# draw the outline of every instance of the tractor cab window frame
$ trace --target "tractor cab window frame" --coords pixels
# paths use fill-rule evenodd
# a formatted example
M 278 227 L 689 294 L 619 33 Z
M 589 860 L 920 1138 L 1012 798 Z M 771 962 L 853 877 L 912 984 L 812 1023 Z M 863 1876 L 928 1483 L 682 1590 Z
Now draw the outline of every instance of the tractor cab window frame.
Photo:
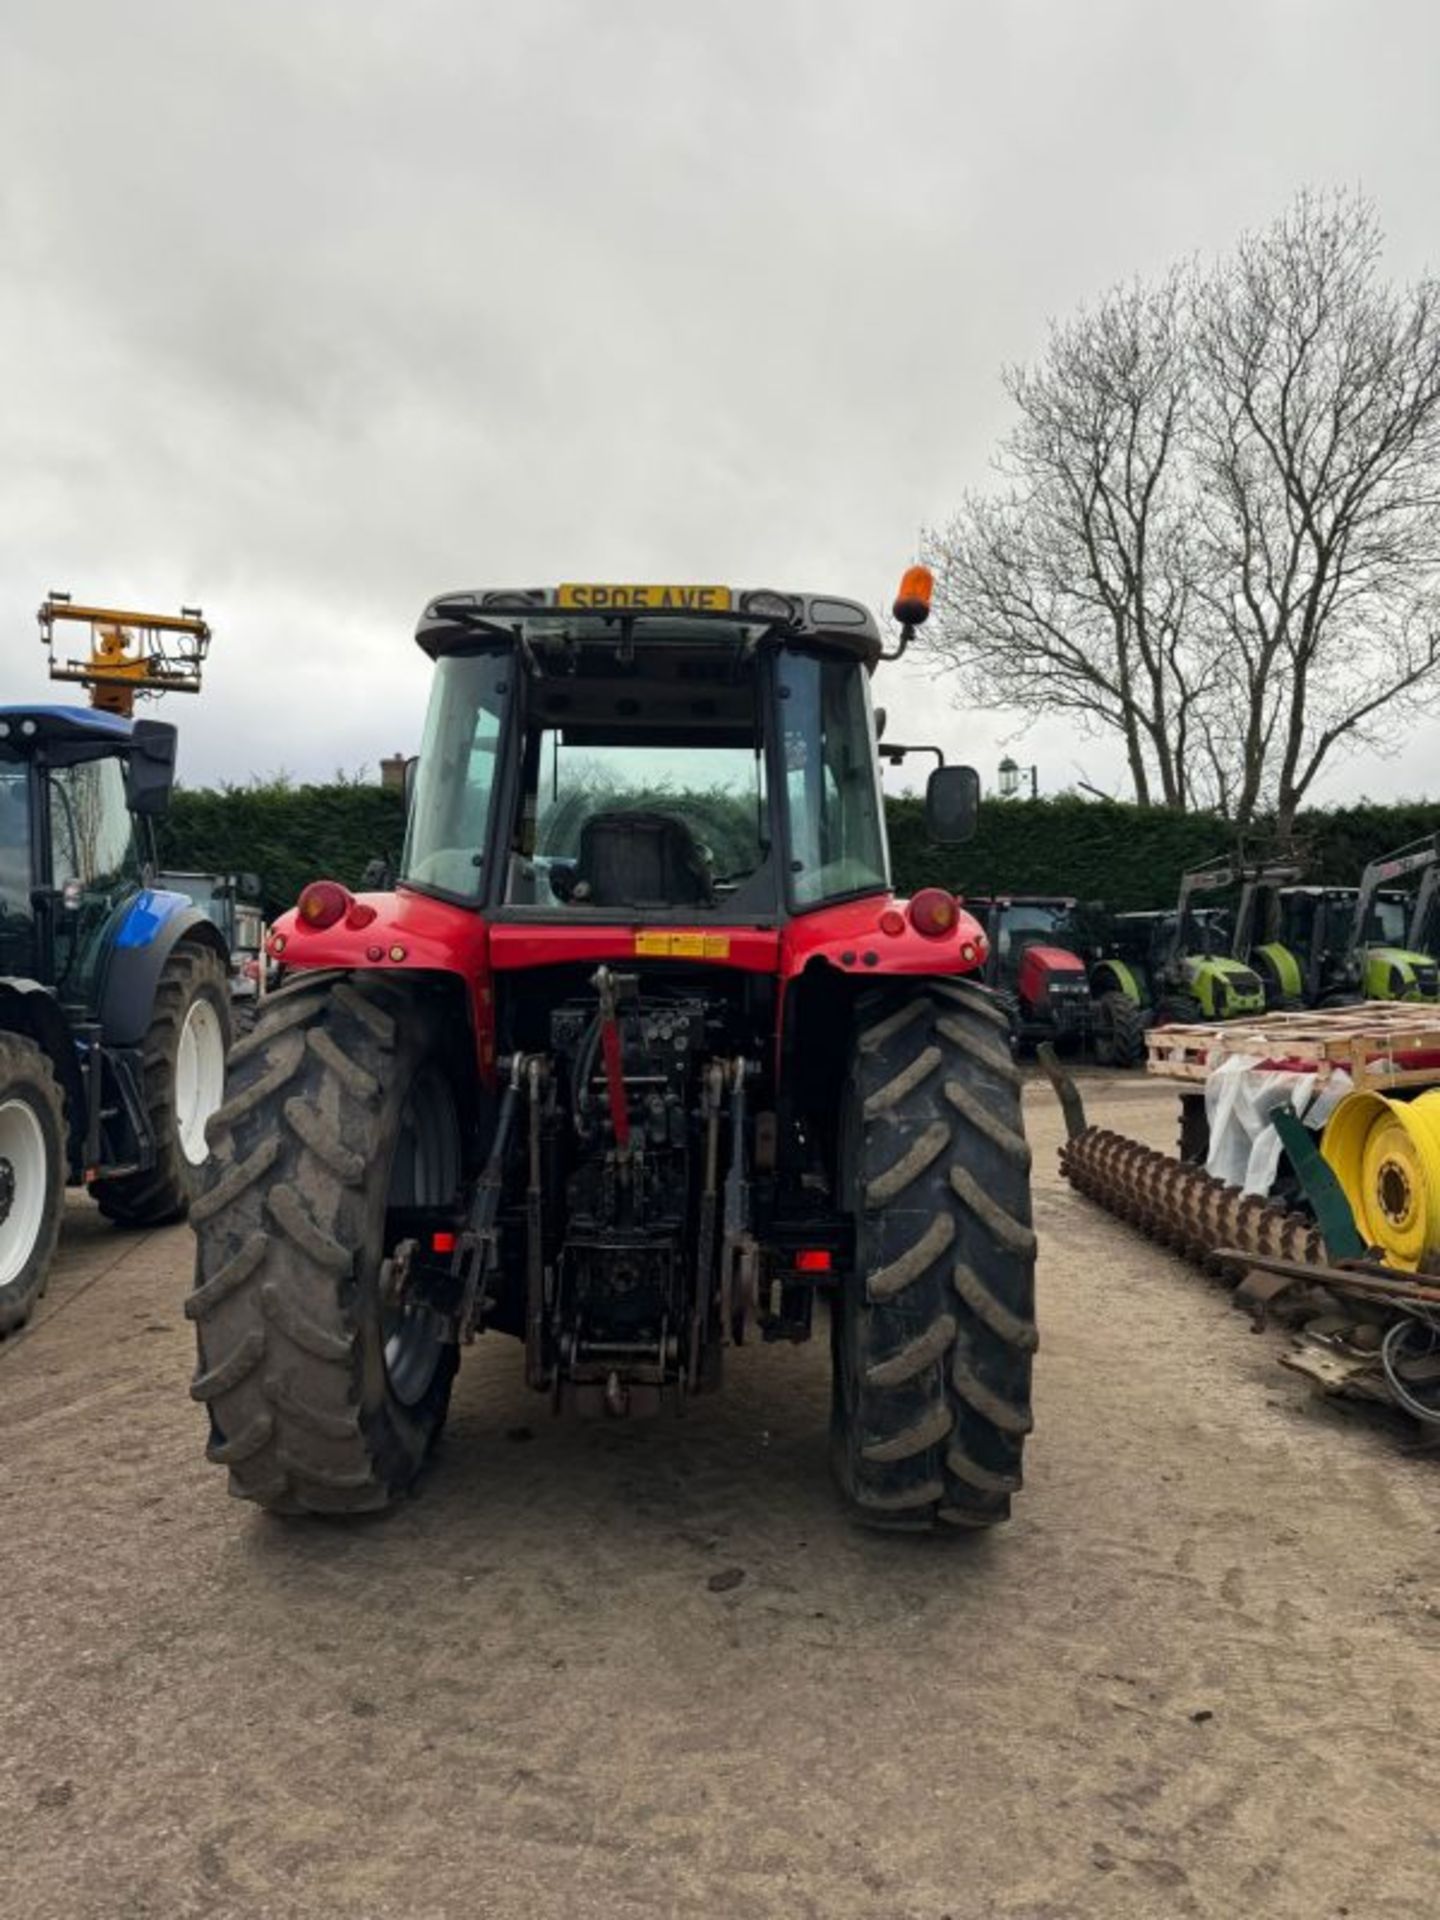
M 519 664 L 514 647 L 505 644 L 445 654 L 437 660 L 415 774 L 397 880 L 402 885 L 473 909 L 482 906 L 491 890 L 500 815 L 509 785 L 502 759 L 509 750 L 509 718 Z
M 1405 949 L 1407 945 L 1410 902 L 1401 894 L 1377 894 L 1370 905 L 1366 926 L 1362 931 L 1362 940 L 1365 945 Z
M 1059 942 L 1074 935 L 1071 907 L 1048 902 L 1014 901 L 1000 910 L 995 944 L 1002 960 L 1026 943 L 1038 944 L 1053 940 Z
M 808 647 L 786 645 L 778 650 L 773 664 L 775 766 L 772 787 L 780 823 L 788 901 L 792 911 L 806 914 L 837 902 L 889 893 L 891 884 L 878 751 L 868 674 L 859 659 Z
M 137 819 L 128 806 L 123 755 L 105 751 L 74 752 L 52 747 L 35 755 L 39 791 L 44 887 L 48 894 L 49 965 L 59 995 L 71 1005 L 95 1006 L 109 949 L 108 933 L 118 914 L 125 912 L 154 872 L 154 849 L 149 822 Z
M 0 751 L 0 974 L 30 977 L 40 968 L 35 894 L 42 870 L 40 858 L 41 843 L 40 810 L 36 797 L 36 776 L 31 757 Z

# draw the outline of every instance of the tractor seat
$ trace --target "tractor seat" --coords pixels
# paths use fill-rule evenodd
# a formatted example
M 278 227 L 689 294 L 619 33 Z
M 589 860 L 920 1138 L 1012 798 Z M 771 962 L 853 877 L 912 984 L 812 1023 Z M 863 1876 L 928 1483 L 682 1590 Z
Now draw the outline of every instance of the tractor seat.
M 707 855 L 687 824 L 680 817 L 660 812 L 619 810 L 594 814 L 582 826 L 569 897 L 576 905 L 606 908 L 659 908 L 713 905 L 714 887 Z

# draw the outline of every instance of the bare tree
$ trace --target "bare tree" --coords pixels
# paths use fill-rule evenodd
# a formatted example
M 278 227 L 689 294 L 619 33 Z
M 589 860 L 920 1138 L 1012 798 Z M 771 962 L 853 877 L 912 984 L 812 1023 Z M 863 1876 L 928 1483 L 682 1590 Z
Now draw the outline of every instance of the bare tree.
M 1197 395 L 1194 448 L 1208 556 L 1202 592 L 1227 695 L 1223 719 L 1204 744 L 1224 797 L 1240 823 L 1270 804 L 1286 830 L 1321 769 L 1337 748 L 1393 740 L 1397 719 L 1434 699 L 1440 684 L 1440 623 L 1434 606 L 1440 547 L 1440 288 L 1429 278 L 1402 292 L 1379 279 L 1380 232 L 1372 205 L 1355 194 L 1304 194 L 1272 228 L 1248 238 L 1198 288 L 1192 333 Z
M 958 673 L 960 696 L 973 705 L 1073 716 L 1085 730 L 1119 734 L 1137 800 L 1184 807 L 1195 798 L 1194 769 L 1207 763 L 1190 750 L 1214 676 L 1213 660 L 1192 639 L 1197 560 L 1193 511 L 1183 474 L 1191 384 L 1186 328 L 1189 276 L 1176 270 L 1157 286 L 1116 288 L 1096 308 L 1054 328 L 1037 367 L 1009 369 L 1004 379 L 1020 415 L 996 462 L 1008 486 L 1002 496 L 969 495 L 951 523 L 925 540 L 937 577 L 936 614 L 927 644 Z
M 1355 193 L 1302 194 L 1284 217 L 1201 276 L 1176 270 L 1156 285 L 1123 288 L 1053 331 L 1039 364 L 1004 376 L 1019 415 L 996 460 L 1003 490 L 967 497 L 952 523 L 926 541 L 937 575 L 937 616 L 928 643 L 957 672 L 959 696 L 973 705 L 1072 716 L 1084 730 L 1118 734 L 1138 801 L 1213 806 L 1243 825 L 1272 808 L 1284 832 L 1331 757 L 1356 745 L 1389 746 L 1404 720 L 1440 701 L 1440 287 L 1432 277 L 1400 290 L 1380 278 L 1381 235 L 1372 205 Z

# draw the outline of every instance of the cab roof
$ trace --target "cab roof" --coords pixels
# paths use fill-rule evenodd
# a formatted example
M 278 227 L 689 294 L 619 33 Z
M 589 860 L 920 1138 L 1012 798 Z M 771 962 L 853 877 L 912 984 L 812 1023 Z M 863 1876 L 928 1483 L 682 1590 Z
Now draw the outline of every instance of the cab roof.
M 91 708 L 59 705 L 17 705 L 0 705 L 0 743 L 22 745 L 29 739 L 56 739 L 68 742 L 91 741 L 98 743 L 130 742 L 133 722 L 128 718 Z
M 851 653 L 871 668 L 879 660 L 884 642 L 873 616 L 863 604 L 840 597 L 771 590 L 681 586 L 593 586 L 517 589 L 474 589 L 443 593 L 426 605 L 416 628 L 416 641 L 433 658 L 474 648 L 480 639 L 594 638 L 631 637 L 649 627 L 653 639 L 723 643 L 725 632 L 748 639 L 810 640 Z

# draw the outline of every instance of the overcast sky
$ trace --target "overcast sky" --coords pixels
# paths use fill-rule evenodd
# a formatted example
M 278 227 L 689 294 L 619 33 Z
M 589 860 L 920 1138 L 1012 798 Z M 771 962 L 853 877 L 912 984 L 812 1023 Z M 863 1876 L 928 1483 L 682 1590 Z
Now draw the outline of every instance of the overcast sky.
M 319 778 L 417 743 L 428 672 L 411 636 L 420 605 L 437 589 L 592 578 L 697 580 L 833 590 L 885 604 L 918 536 L 984 475 L 1007 414 L 997 371 L 1037 349 L 1047 320 L 1105 287 L 1268 221 L 1301 184 L 1360 184 L 1377 200 L 1401 278 L 1440 256 L 1440 10 L 1433 5 L 1283 0 L 915 0 L 466 0 L 208 0 L 178 4 L 8 0 L 0 72 L 0 592 L 7 699 L 43 696 L 47 680 L 32 612 L 48 588 L 164 609 L 199 601 L 216 631 L 204 696 L 165 707 L 182 726 L 181 776 L 193 785 L 279 769 Z M 1050 790 L 1084 776 L 1119 788 L 1114 754 L 1063 726 L 957 712 L 921 669 L 885 678 L 892 737 L 933 737 L 992 776 L 1007 743 Z M 1344 762 L 1325 792 L 1435 792 L 1433 725 L 1394 759 Z

